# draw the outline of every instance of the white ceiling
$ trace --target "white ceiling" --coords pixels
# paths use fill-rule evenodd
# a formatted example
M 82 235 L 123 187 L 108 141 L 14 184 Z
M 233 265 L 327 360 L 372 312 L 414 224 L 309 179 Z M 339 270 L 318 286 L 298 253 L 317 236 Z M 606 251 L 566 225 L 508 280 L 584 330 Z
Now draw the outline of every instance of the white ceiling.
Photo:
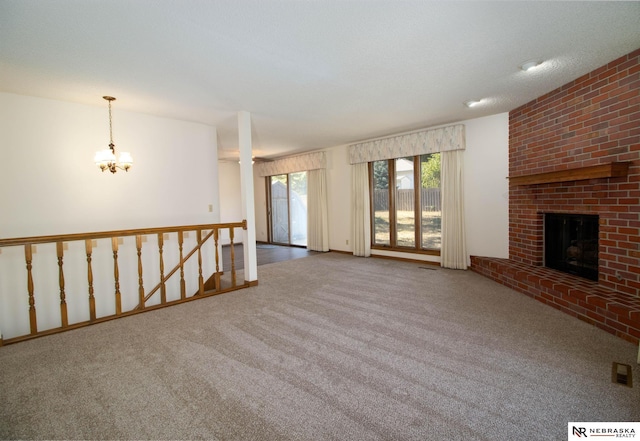
M 381 136 L 509 111 L 586 73 L 640 47 L 640 2 L 518 2 L 371 0 L 0 0 L 0 91 L 103 106 L 102 95 L 115 95 L 114 113 L 121 109 L 217 125 L 221 157 L 231 156 L 237 148 L 237 110 L 251 111 L 255 155 L 269 157 L 329 147 Z M 531 59 L 547 61 L 538 70 L 525 74 L 518 66 Z M 484 97 L 483 105 L 469 109 L 462 102 Z

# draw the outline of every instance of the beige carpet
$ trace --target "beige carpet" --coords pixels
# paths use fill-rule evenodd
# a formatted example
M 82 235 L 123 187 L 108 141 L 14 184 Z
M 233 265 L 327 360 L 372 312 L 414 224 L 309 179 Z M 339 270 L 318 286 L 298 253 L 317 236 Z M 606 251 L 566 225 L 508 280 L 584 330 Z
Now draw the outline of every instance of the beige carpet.
M 567 421 L 640 421 L 640 379 L 635 346 L 471 272 L 446 270 L 410 263 L 329 253 L 259 267 L 259 286 L 61 334 L 0 348 L 0 439 L 192 439 L 259 440 L 566 440 Z M 632 364 L 636 385 L 632 388 L 611 383 L 611 362 Z

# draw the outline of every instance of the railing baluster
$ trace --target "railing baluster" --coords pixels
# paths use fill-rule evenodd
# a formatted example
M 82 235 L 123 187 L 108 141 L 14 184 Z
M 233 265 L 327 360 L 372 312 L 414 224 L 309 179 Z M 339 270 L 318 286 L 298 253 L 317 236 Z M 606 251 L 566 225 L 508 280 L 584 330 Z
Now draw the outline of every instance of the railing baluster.
M 138 263 L 138 280 L 139 288 L 138 286 L 139 302 L 139 308 L 144 310 L 145 304 L 145 296 L 143 282 L 143 273 L 142 250 L 142 235 L 136 235 L 136 243 Z
M 159 259 L 160 271 L 161 295 L 161 304 L 166 304 L 166 288 L 164 274 L 164 267 L 163 252 L 164 238 L 163 233 L 159 233 L 158 236 Z
M 185 300 L 186 296 L 186 286 L 184 276 L 184 272 L 183 249 L 183 231 L 178 231 L 179 256 L 180 274 L 180 298 Z
M 65 284 L 63 268 L 63 264 L 64 246 L 63 242 L 57 242 L 56 245 L 57 256 L 59 271 L 60 302 L 61 324 L 63 328 L 68 326 L 67 306 L 66 301 L 65 288 Z
M 217 275 L 220 271 L 219 266 L 219 257 L 218 248 L 219 236 L 219 232 L 218 228 L 214 228 L 213 234 L 214 238 L 214 244 L 215 264 L 215 272 Z
M 92 260 L 92 239 L 85 239 L 85 247 L 87 259 L 87 268 L 88 286 L 90 317 L 90 321 L 95 321 L 96 317 L 96 313 L 94 291 L 93 283 Z
M 229 230 L 230 238 L 230 245 L 231 269 L 232 287 L 235 287 L 237 283 L 236 276 L 235 261 L 235 257 L 234 234 L 234 228 L 230 226 Z
M 34 292 L 34 286 L 32 274 L 32 245 L 28 243 L 25 247 L 25 256 L 27 272 L 27 284 L 29 300 L 29 307 L 30 329 L 31 334 L 37 333 L 37 323 L 35 303 Z
M 114 270 L 115 292 L 115 299 L 116 315 L 120 315 L 122 311 L 121 310 L 121 296 L 119 282 L 118 254 L 118 238 L 113 236 L 112 241 L 112 246 L 114 262 Z
M 214 278 L 215 282 L 216 290 L 220 290 L 221 288 L 220 270 L 219 263 L 219 250 L 218 246 L 219 240 L 219 230 L 216 226 L 214 229 L 214 241 L 215 263 L 215 269 Z
M 202 257 L 201 253 L 202 239 L 202 230 L 198 229 L 197 233 L 198 265 L 198 269 L 199 273 L 198 280 L 198 284 L 199 288 L 198 295 L 204 295 L 204 284 L 202 268 Z

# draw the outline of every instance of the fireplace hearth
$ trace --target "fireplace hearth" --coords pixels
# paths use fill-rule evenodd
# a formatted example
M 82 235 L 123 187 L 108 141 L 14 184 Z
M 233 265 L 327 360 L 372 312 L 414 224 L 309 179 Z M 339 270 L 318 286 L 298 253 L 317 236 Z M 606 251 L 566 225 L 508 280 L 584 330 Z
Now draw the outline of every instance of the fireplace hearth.
M 598 281 L 598 233 L 599 219 L 598 215 L 574 214 L 546 213 L 544 219 L 544 266 L 595 281 Z

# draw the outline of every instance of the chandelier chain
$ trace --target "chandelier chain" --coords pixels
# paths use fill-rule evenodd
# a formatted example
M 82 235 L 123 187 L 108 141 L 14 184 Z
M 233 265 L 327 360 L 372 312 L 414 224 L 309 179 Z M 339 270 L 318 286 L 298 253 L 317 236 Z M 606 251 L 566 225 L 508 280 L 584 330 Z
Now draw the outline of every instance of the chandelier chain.
M 110 140 L 110 144 L 113 145 L 112 125 L 112 120 L 111 103 L 112 99 L 108 101 L 109 113 L 109 124 Z

